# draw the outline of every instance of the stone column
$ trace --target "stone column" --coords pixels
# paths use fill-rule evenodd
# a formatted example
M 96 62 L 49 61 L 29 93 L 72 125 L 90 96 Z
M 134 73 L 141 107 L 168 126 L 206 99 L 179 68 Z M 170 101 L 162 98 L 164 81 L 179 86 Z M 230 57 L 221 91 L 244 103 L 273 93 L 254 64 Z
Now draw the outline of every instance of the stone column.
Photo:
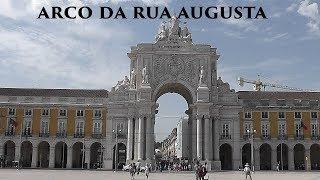
M 310 171 L 311 169 L 311 164 L 310 153 L 310 149 L 306 149 L 305 152 L 305 168 L 306 166 L 305 170 L 307 171 Z
M 90 167 L 90 149 L 89 148 L 85 148 L 85 162 L 87 165 L 87 169 L 91 168 Z
M 147 123 L 146 134 L 146 159 L 148 163 L 151 163 L 153 161 L 154 157 L 154 117 L 149 117 L 147 120 L 146 125 Z
M 144 156 L 144 151 L 143 153 L 144 147 L 144 119 L 143 117 L 139 117 L 139 127 L 138 142 L 138 160 L 142 160 Z
M 255 149 L 254 152 L 255 167 L 255 170 L 260 170 L 260 153 L 259 149 Z
M 15 146 L 15 161 L 20 161 L 20 159 L 21 153 L 20 155 L 21 149 L 20 151 L 21 146 L 19 145 L 20 146 Z
M 34 168 L 37 166 L 38 152 L 38 148 L 37 146 L 33 147 L 32 158 L 32 160 L 31 167 Z
M 207 161 L 211 161 L 212 159 L 212 140 L 210 140 L 212 135 L 211 128 L 210 129 L 211 125 L 210 119 L 211 118 L 207 117 L 205 119 L 204 132 L 205 130 L 204 137 L 205 135 L 204 140 L 205 144 L 204 145 L 205 151 L 204 151 L 205 156 L 205 160 Z
M 288 150 L 288 169 L 291 170 L 295 170 L 294 161 L 294 150 L 290 148 Z
M 134 142 L 134 159 L 135 161 L 139 159 L 138 158 L 139 150 L 138 152 L 139 146 L 139 119 L 135 119 L 135 126 L 134 137 L 135 135 Z
M 213 121 L 214 125 L 213 130 L 214 128 L 214 136 L 213 140 L 214 138 L 213 144 L 214 142 L 214 168 L 215 170 L 219 170 L 221 169 L 221 165 L 219 153 L 220 144 L 219 143 L 219 136 L 220 132 L 219 125 L 219 119 L 217 116 Z
M 272 169 L 270 170 L 276 170 L 276 167 L 278 163 L 277 160 L 277 148 L 273 149 L 272 148 L 271 157 L 271 167 Z
M 66 148 L 68 148 L 67 151 L 67 162 L 66 167 L 69 169 L 73 168 L 72 167 L 72 146 L 68 147 Z
M 49 158 L 49 168 L 54 168 L 55 162 L 55 148 L 54 147 L 50 147 Z
M 203 144 L 202 139 L 203 141 L 202 132 L 202 118 L 203 117 L 199 116 L 197 118 L 197 158 L 200 160 L 202 160 L 202 152 Z
M 127 164 L 132 158 L 132 151 L 133 143 L 132 145 L 133 141 L 133 119 L 134 118 L 130 117 L 128 119 L 128 128 L 127 126 L 128 130 L 127 143 Z

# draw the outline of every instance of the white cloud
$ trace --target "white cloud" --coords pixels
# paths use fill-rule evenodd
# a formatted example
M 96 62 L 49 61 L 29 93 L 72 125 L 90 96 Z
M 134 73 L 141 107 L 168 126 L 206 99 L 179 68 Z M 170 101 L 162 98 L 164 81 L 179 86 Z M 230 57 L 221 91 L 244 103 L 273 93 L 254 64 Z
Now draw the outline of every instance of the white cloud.
M 282 39 L 287 37 L 289 33 L 285 32 L 287 33 L 281 33 L 274 35 L 273 36 L 264 38 L 263 41 L 267 42 L 271 42 L 277 40 Z
M 320 19 L 319 8 L 318 4 L 314 2 L 315 3 L 310 2 L 310 0 L 305 0 L 301 2 L 297 11 L 300 15 L 308 18 L 309 20 L 308 24 L 307 22 L 307 27 L 308 27 L 310 32 L 316 35 L 320 36 Z
M 286 9 L 287 12 L 292 12 L 296 10 L 298 6 L 298 5 L 299 4 L 293 3 L 287 8 Z

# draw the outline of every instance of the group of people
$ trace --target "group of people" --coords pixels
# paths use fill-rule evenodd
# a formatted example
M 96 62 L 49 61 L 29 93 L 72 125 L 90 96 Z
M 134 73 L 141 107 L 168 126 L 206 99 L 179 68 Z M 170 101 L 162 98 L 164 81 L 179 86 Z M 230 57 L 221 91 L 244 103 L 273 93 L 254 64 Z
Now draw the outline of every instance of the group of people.
M 129 171 L 131 179 L 134 179 L 135 174 L 140 175 L 138 174 L 142 171 L 144 171 L 146 177 L 148 180 L 150 172 L 151 168 L 151 164 L 146 163 L 145 167 L 143 168 L 141 167 L 141 163 L 139 162 L 135 163 L 131 163 L 129 166 Z
M 195 162 L 194 168 L 195 172 L 196 180 L 205 180 L 205 177 L 207 173 L 207 166 L 206 162 L 203 166 L 201 163 L 197 162 L 196 164 Z

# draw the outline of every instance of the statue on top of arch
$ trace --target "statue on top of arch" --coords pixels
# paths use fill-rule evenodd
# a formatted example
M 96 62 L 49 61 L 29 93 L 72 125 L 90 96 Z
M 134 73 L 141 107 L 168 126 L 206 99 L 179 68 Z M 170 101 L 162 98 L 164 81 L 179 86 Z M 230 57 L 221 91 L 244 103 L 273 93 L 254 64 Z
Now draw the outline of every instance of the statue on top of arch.
M 185 25 L 182 29 L 179 24 L 180 23 L 179 19 L 175 16 L 173 16 L 168 24 L 167 22 L 162 22 L 158 30 L 158 32 L 156 36 L 156 42 L 167 40 L 171 41 L 170 40 L 170 38 L 176 38 L 181 40 L 184 42 L 192 42 L 192 38 L 191 34 L 188 29 L 186 25 L 186 22 L 184 23 Z

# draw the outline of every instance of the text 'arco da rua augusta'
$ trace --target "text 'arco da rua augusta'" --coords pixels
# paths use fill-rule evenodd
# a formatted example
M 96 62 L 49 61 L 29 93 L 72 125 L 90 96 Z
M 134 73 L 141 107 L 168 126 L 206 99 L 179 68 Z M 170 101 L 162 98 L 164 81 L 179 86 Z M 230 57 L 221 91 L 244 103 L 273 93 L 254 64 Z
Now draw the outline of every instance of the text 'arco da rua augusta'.
M 180 19 L 231 19 L 229 18 L 239 19 L 243 18 L 248 19 L 267 19 L 266 13 L 264 11 L 262 7 L 252 6 L 211 6 L 203 7 L 199 6 L 195 7 L 183 7 L 178 11 L 170 12 L 167 7 L 132 7 L 132 11 L 121 7 L 114 8 L 106 6 L 96 7 L 92 7 L 84 6 L 80 7 L 72 6 L 64 7 L 55 6 L 51 7 L 42 7 L 40 12 L 37 18 L 40 19 L 88 19 L 93 17 L 101 19 L 169 19 L 174 16 Z

